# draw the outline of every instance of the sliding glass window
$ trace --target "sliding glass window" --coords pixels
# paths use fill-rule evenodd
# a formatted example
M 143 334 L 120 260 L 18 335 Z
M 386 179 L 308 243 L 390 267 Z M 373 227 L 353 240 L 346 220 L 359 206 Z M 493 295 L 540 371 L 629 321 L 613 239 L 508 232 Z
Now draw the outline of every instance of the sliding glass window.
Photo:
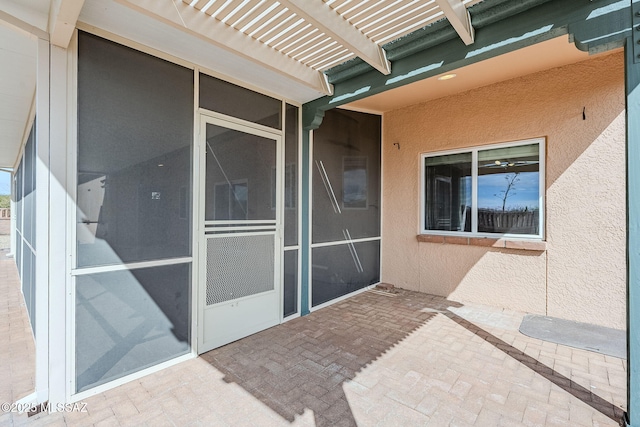
M 544 179 L 544 140 L 540 138 L 466 149 L 445 153 L 430 153 L 422 155 L 423 168 L 423 233 L 441 233 L 465 236 L 470 235 L 493 237 L 497 235 L 539 239 L 543 238 L 543 198 L 545 186 Z

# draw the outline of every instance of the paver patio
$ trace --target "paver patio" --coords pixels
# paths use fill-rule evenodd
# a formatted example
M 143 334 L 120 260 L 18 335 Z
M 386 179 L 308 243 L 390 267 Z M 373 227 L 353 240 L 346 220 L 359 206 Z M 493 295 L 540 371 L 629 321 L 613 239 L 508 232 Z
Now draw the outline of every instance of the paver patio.
M 517 332 L 524 314 L 490 307 L 463 305 L 435 296 L 400 290 L 397 294 L 369 291 L 215 350 L 188 361 L 84 400 L 88 412 L 39 414 L 29 418 L 25 414 L 0 413 L 0 426 L 82 425 L 113 426 L 123 425 L 176 426 L 419 426 L 616 426 L 626 406 L 626 361 L 612 357 L 529 338 Z M 0 252 L 0 368 L 0 402 L 14 402 L 32 391 L 34 378 L 34 347 L 13 261 Z
M 10 219 L 0 219 L 0 250 L 9 249 L 10 245 L 10 227 L 11 223 Z

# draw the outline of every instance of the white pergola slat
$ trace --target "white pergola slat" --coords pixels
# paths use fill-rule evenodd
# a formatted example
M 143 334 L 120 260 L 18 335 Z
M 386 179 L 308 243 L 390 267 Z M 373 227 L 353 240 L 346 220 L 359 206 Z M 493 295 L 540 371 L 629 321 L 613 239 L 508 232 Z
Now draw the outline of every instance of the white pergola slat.
M 474 33 L 466 7 L 482 0 L 281 0 L 277 1 L 259 0 L 156 0 L 153 4 L 173 1 L 180 15 L 190 14 L 187 10 L 195 11 L 208 19 L 209 27 L 220 29 L 223 25 L 239 34 L 237 45 L 225 44 L 228 49 L 237 49 L 241 53 L 252 52 L 251 57 L 255 62 L 262 62 L 273 70 L 273 64 L 281 61 L 280 54 L 308 68 L 321 73 L 357 56 L 385 75 L 389 74 L 391 69 L 382 45 L 446 17 L 466 45 L 473 42 Z M 207 37 L 215 43 L 226 42 L 227 37 L 215 36 L 218 31 L 207 30 Z M 272 55 L 252 55 L 257 44 L 268 47 Z M 147 0 L 118 0 L 125 3 L 152 3 Z M 203 22 L 198 28 L 208 27 Z M 190 21 L 195 21 L 196 17 L 189 17 Z M 286 71 L 279 67 L 279 71 Z
M 280 0 L 280 3 L 295 11 L 300 16 L 305 20 L 324 32 L 344 47 L 379 71 L 386 75 L 390 74 L 390 65 L 382 48 L 377 44 L 368 38 L 339 14 L 332 9 L 325 3 L 317 1 L 311 2 L 308 0 Z
M 324 94 L 330 94 L 332 90 L 323 73 L 273 49 L 268 45 L 245 34 L 199 10 L 182 1 L 134 0 L 119 0 L 119 2 L 144 13 L 151 13 L 155 18 L 175 27 L 183 30 L 206 41 L 290 78 Z

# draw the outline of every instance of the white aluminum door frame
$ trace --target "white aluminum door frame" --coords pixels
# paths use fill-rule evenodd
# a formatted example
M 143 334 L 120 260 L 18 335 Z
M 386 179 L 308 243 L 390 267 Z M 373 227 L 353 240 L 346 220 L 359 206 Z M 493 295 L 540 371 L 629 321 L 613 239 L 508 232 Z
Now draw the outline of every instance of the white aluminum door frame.
M 205 324 L 204 319 L 206 304 L 206 287 L 207 243 L 208 239 L 205 234 L 205 228 L 213 225 L 238 224 L 246 225 L 255 224 L 251 229 L 251 235 L 258 235 L 263 234 L 265 225 L 272 225 L 275 229 L 274 268 L 274 287 L 277 297 L 278 323 L 282 323 L 283 317 L 282 313 L 283 299 L 283 265 L 284 231 L 283 220 L 284 216 L 282 199 L 284 192 L 284 145 L 283 131 L 269 128 L 265 126 L 206 110 L 199 109 L 199 124 L 198 142 L 196 149 L 196 160 L 198 164 L 199 176 L 194 177 L 197 182 L 198 192 L 197 236 L 198 244 L 198 255 L 195 263 L 197 276 L 196 285 L 197 301 L 194 313 L 196 321 L 197 334 L 195 341 L 197 355 L 207 351 L 203 349 L 204 332 Z M 207 126 L 209 124 L 273 140 L 276 144 L 276 220 L 235 220 L 207 221 L 205 217 L 206 203 L 206 155 L 208 148 L 206 142 Z M 233 236 L 241 236 L 246 234 L 235 232 Z M 240 231 L 230 227 L 228 231 Z

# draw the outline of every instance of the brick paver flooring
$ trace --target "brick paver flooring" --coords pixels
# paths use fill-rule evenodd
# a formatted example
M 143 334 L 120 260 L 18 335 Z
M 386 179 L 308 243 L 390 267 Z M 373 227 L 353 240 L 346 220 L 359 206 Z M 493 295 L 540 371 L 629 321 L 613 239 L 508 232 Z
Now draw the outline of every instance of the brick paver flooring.
M 615 426 L 626 405 L 626 361 L 526 337 L 517 330 L 523 314 L 481 306 L 466 306 L 438 297 L 400 290 L 396 295 L 369 291 L 164 370 L 84 400 L 88 413 L 40 414 L 30 418 L 23 414 L 0 414 L 0 425 L 47 425 L 250 426 L 606 426 Z M 33 384 L 33 347 L 12 261 L 0 260 L 0 340 L 5 344 L 0 355 L 0 401 L 13 401 L 29 393 Z
M 0 403 L 13 402 L 22 397 L 31 393 L 34 387 L 35 347 L 25 306 L 20 289 L 20 285 L 14 261 L 6 257 L 8 250 L 0 250 L 0 399 Z M 0 425 L 5 425 L 8 415 L 0 411 Z
M 8 250 L 10 247 L 10 226 L 11 222 L 10 219 L 0 219 L 0 250 Z

